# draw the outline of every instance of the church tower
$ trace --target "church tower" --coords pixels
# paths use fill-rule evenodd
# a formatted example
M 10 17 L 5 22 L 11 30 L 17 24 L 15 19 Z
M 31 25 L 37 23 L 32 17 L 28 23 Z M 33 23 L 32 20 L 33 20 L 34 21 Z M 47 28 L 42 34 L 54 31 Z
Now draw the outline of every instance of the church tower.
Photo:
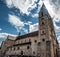
M 58 52 L 58 44 L 55 33 L 53 22 L 51 17 L 48 12 L 48 11 L 45 6 L 44 4 L 43 4 L 40 10 L 39 15 L 39 35 L 40 43 L 37 44 L 40 45 L 40 57 L 58 57 L 57 50 Z

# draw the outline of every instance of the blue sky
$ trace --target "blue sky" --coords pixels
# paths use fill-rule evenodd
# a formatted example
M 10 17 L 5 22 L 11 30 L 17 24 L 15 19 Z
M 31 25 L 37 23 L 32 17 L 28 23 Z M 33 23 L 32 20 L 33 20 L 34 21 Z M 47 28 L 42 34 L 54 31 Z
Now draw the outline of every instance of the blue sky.
M 19 33 L 20 31 L 21 35 L 25 34 L 35 31 L 39 30 L 38 29 L 38 14 L 40 10 L 42 4 L 42 0 L 0 0 L 0 43 L 7 38 L 8 35 L 14 36 L 18 35 L 18 31 Z M 44 0 L 44 3 L 48 11 L 52 18 L 54 24 L 56 35 L 58 40 L 60 40 L 60 17 L 59 19 L 60 13 L 59 14 L 60 11 L 60 5 L 59 7 L 60 3 L 60 0 L 49 0 L 51 1 L 47 0 Z

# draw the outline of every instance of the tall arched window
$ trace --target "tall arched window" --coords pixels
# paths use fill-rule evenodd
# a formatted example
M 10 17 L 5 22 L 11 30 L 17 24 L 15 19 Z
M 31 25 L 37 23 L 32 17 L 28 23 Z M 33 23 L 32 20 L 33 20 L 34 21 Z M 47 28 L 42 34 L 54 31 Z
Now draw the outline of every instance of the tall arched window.
M 18 50 L 21 48 L 17 47 L 17 51 Z
M 23 55 L 23 51 L 21 51 L 21 55 Z
M 27 46 L 27 49 L 31 48 L 29 47 L 31 46 Z

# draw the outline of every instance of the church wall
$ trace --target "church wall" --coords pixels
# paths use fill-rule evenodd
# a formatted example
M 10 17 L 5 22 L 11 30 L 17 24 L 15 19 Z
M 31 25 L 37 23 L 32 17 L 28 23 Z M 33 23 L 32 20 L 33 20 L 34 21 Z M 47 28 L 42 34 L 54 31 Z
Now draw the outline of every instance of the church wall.
M 34 37 L 28 37 L 28 38 L 20 39 L 20 40 L 16 40 L 15 45 L 17 45 L 17 46 L 13 46 L 8 48 L 9 50 L 6 52 L 6 55 L 14 55 L 15 54 L 15 55 L 18 55 L 18 54 L 21 55 L 21 51 L 23 51 L 23 55 L 34 55 L 35 56 L 37 55 L 37 40 L 38 40 L 38 36 L 34 36 Z M 19 50 L 16 49 L 19 47 Z M 19 44 L 23 44 L 23 45 L 19 45 Z M 15 50 L 13 50 L 13 48 L 15 48 Z M 29 41 L 31 44 L 29 44 Z M 27 43 L 26 45 L 25 43 Z M 29 49 L 28 46 L 29 46 Z M 25 44 L 25 45 L 24 44 Z M 12 49 L 12 50 L 11 50 Z
M 31 45 L 29 44 L 27 45 L 20 46 L 16 46 L 9 48 L 9 49 L 6 53 L 6 55 L 21 55 L 21 51 L 23 51 L 23 55 L 31 55 Z M 29 49 L 28 47 L 29 45 Z M 18 50 L 18 48 L 19 48 L 19 49 Z
M 8 46 L 9 46 L 13 45 L 15 41 L 14 40 L 10 40 L 8 39 L 4 41 L 4 43 L 1 48 L 2 54 L 2 55 L 5 54 L 6 51 Z

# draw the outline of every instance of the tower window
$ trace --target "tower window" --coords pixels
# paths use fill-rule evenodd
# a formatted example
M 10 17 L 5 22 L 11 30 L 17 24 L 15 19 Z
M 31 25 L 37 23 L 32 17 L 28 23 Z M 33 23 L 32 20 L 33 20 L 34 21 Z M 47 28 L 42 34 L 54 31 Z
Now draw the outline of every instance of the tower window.
M 42 15 L 43 18 L 43 12 L 41 13 Z
M 45 30 L 41 30 L 41 35 L 44 35 L 45 34 Z
M 42 25 L 44 25 L 44 22 L 42 22 Z

